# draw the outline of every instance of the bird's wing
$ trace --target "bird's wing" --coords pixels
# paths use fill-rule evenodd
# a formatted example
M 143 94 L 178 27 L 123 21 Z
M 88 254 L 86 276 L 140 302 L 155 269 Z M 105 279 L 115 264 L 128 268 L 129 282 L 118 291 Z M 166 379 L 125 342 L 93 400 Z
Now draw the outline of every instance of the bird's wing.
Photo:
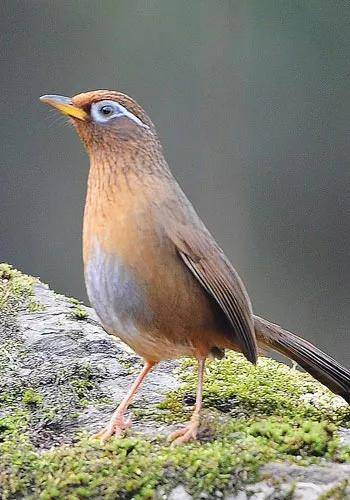
M 249 361 L 256 364 L 257 354 L 257 348 L 250 301 L 242 281 L 233 267 L 200 220 L 196 218 L 196 224 L 185 225 L 177 221 L 177 225 L 169 224 L 168 229 L 168 234 L 175 245 L 182 260 L 208 293 L 214 298 L 232 325 L 234 333 L 234 342 L 239 345 L 243 353 Z

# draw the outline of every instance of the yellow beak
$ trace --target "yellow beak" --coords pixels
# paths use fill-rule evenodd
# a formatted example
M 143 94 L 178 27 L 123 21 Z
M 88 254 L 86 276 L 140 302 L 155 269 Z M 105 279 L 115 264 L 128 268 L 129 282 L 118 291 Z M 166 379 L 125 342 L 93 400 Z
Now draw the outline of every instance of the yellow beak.
M 67 97 L 56 95 L 45 95 L 40 97 L 40 101 L 44 103 L 48 104 L 57 109 L 64 114 L 71 117 L 84 121 L 88 120 L 89 116 L 84 110 L 78 107 L 73 104 L 71 99 Z

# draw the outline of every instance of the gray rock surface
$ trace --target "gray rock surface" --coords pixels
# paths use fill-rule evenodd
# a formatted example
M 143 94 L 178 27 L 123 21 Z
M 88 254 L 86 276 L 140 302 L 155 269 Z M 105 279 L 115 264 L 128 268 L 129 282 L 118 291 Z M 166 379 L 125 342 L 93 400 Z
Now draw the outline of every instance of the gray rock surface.
M 72 442 L 78 431 L 94 432 L 104 425 L 141 367 L 141 360 L 118 340 L 106 334 L 91 309 L 80 305 L 78 315 L 76 302 L 56 294 L 40 282 L 35 288 L 36 299 L 44 309 L 29 313 L 25 307 L 20 307 L 16 315 L 0 315 L 0 356 L 4 363 L 1 371 L 0 390 L 13 395 L 20 389 L 21 395 L 26 389 L 33 392 L 44 396 L 46 410 L 35 413 L 35 404 L 33 410 L 34 417 L 31 424 L 31 440 L 43 451 L 53 446 Z M 200 498 L 225 498 L 229 500 L 258 500 L 287 498 L 311 500 L 320 498 L 325 494 L 329 498 L 350 498 L 350 490 L 347 482 L 350 477 L 350 465 L 332 464 L 304 467 L 281 463 L 266 465 L 261 471 L 259 482 L 225 495 L 219 491 Z M 180 386 L 176 374 L 177 362 L 167 362 L 157 367 L 141 390 L 131 409 L 135 432 L 141 432 L 150 437 L 168 433 L 173 429 L 173 425 L 162 423 L 154 416 L 161 411 L 157 406 L 167 392 Z M 168 498 L 172 500 L 188 500 L 193 498 L 180 483 L 166 497 L 161 493 L 159 498 Z M 341 437 L 347 443 L 350 438 L 350 432 L 344 430 Z M 0 417 L 7 415 L 9 410 L 2 406 Z M 138 417 L 142 412 L 142 424 Z
M 168 496 L 168 500 L 188 500 L 192 499 L 192 496 L 188 494 L 186 490 L 183 485 L 178 485 L 177 487 L 172 490 Z
M 224 500 L 329 500 L 350 499 L 350 465 L 332 464 L 328 464 L 321 466 L 302 467 L 288 464 L 270 464 L 262 468 L 261 473 L 263 480 L 251 485 L 247 485 L 244 490 L 224 496 Z M 192 498 L 186 491 L 182 484 L 173 489 L 168 498 L 171 500 L 188 500 Z M 220 495 L 214 495 L 213 498 L 220 498 Z
M 350 465 L 344 464 L 327 464 L 320 466 L 315 466 L 303 467 L 295 465 L 285 464 L 269 464 L 262 468 L 261 472 L 261 476 L 267 479 L 252 486 L 247 486 L 247 493 L 253 495 L 248 498 L 255 500 L 262 500 L 274 498 L 288 498 L 292 495 L 293 500 L 316 500 L 321 499 L 323 494 L 328 498 L 350 498 Z
M 45 285 L 40 283 L 34 288 L 38 302 L 44 306 L 42 311 L 30 312 L 25 309 L 20 310 L 13 324 L 7 324 L 2 333 L 2 356 L 7 358 L 6 369 L 2 375 L 1 389 L 8 392 L 15 392 L 19 387 L 37 390 L 55 413 L 54 419 L 50 418 L 49 426 L 40 416 L 32 429 L 32 436 L 36 436 L 38 445 L 45 449 L 55 444 L 70 443 L 78 431 L 86 431 L 91 434 L 102 428 L 107 422 L 118 403 L 123 397 L 142 365 L 140 358 L 115 338 L 108 335 L 99 324 L 92 309 L 79 305 L 79 310 L 86 311 L 86 318 L 78 320 L 75 315 L 76 304 L 64 296 L 56 294 Z M 132 413 L 137 414 L 140 409 L 152 415 L 152 408 L 163 399 L 166 392 L 177 387 L 178 383 L 173 373 L 176 363 L 168 362 L 156 367 L 153 374 L 141 389 L 132 407 Z M 153 420 L 151 416 L 143 415 L 142 422 L 142 431 L 150 436 L 172 431 L 171 427 Z M 134 431 L 140 430 L 140 424 L 134 416 Z

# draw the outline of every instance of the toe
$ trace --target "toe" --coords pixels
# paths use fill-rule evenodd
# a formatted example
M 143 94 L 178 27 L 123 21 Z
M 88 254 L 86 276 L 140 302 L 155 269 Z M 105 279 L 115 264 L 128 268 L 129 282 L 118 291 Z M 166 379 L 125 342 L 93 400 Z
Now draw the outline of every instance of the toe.
M 187 428 L 181 428 L 173 432 L 168 436 L 167 440 L 168 442 L 172 442 L 177 439 L 177 438 L 181 436 L 186 432 Z
M 188 430 L 188 431 L 174 439 L 171 444 L 173 446 L 175 446 L 183 444 L 196 440 L 196 432 L 195 434 L 192 430 Z
M 116 437 L 120 437 L 126 429 L 128 429 L 132 425 L 130 420 L 123 420 L 123 422 L 120 422 L 109 425 L 103 429 L 99 432 L 91 436 L 91 439 L 98 439 L 102 442 L 104 442 L 111 438 L 112 436 Z
M 197 439 L 197 433 L 198 427 L 196 426 L 190 425 L 188 426 L 180 429 L 174 432 L 168 437 L 168 441 L 171 442 L 171 445 L 174 446 L 192 441 Z
M 108 428 L 103 428 L 103 429 L 96 433 L 90 436 L 91 439 L 98 439 L 100 438 L 106 433 L 107 429 Z
M 111 432 L 111 430 L 107 428 L 103 429 L 99 432 L 91 436 L 91 439 L 98 439 L 102 442 L 106 441 L 108 439 L 112 436 L 113 432 Z
M 111 438 L 112 436 L 116 437 L 120 437 L 123 433 L 123 431 L 129 428 L 132 424 L 131 420 L 127 419 L 122 415 L 118 415 L 113 417 L 112 418 L 108 425 L 99 432 L 91 436 L 91 439 L 98 439 L 104 442 Z

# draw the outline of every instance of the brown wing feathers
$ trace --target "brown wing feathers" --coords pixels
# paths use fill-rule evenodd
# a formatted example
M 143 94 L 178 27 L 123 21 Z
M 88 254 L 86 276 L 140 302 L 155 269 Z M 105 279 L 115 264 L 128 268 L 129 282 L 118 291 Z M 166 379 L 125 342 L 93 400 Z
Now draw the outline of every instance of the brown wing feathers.
M 168 217 L 168 234 L 175 245 L 181 258 L 188 268 L 203 287 L 215 300 L 233 327 L 232 332 L 232 341 L 240 347 L 242 352 L 250 362 L 256 363 L 257 357 L 257 347 L 250 303 L 248 296 L 238 275 L 210 234 L 200 222 L 191 232 L 193 226 L 189 228 L 181 224 L 176 224 L 176 229 L 172 226 L 173 219 Z
M 252 322 L 248 304 L 242 303 L 244 298 L 242 292 L 236 284 L 237 276 L 232 272 L 228 275 L 223 273 L 223 268 L 226 264 L 216 261 L 215 266 L 210 261 L 205 259 L 193 260 L 190 256 L 179 250 L 180 257 L 205 289 L 217 302 L 233 327 L 234 333 L 234 340 L 238 343 L 247 359 L 256 364 L 257 352 L 255 336 L 253 332 Z M 221 264 L 220 268 L 217 264 Z

